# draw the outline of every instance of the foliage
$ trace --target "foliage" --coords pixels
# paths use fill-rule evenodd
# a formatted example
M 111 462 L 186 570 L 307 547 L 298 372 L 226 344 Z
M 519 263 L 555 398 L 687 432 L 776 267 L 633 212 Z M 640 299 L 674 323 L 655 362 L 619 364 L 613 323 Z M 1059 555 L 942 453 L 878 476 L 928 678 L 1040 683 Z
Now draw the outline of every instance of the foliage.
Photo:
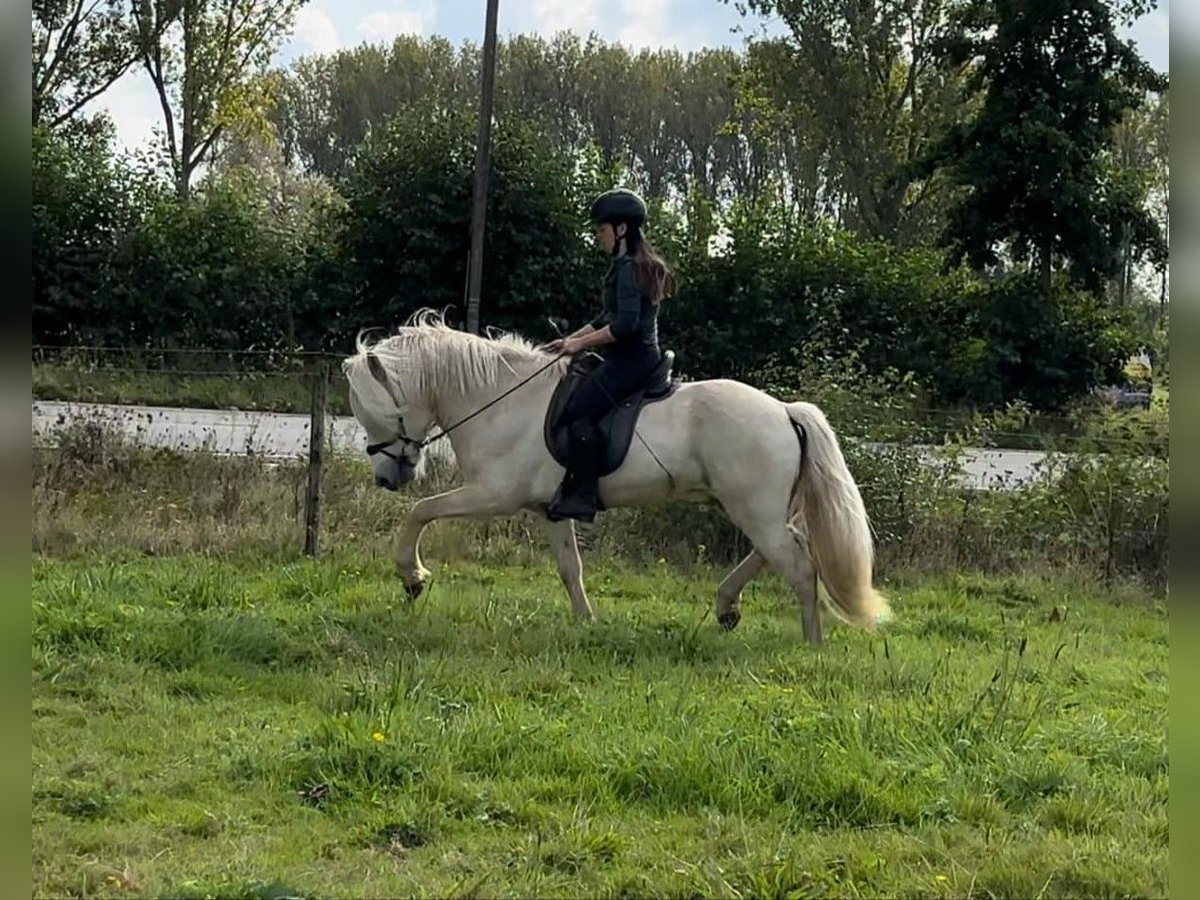
M 274 51 L 290 31 L 296 12 L 307 0 L 133 0 L 131 15 L 137 34 L 139 60 L 152 80 L 162 112 L 166 147 L 172 164 L 177 195 L 182 199 L 188 197 L 194 172 L 212 157 L 216 142 L 228 131 L 261 129 L 274 80 L 255 76 L 263 74 Z
M 34 127 L 32 139 L 32 324 L 34 340 L 55 343 L 84 343 L 126 339 L 107 299 L 107 292 L 115 276 L 113 270 L 115 254 L 129 233 L 138 228 L 155 196 L 154 186 L 113 154 L 111 129 L 98 122 L 89 127 L 68 127 L 52 133 L 44 127 Z
M 976 0 L 955 10 L 955 29 L 945 42 L 947 56 L 952 62 L 973 65 L 972 82 L 986 93 L 978 114 L 951 132 L 929 159 L 944 162 L 964 192 L 953 208 L 943 238 L 956 260 L 966 260 L 979 269 L 996 266 L 1007 251 L 1017 262 L 1034 261 L 1048 301 L 1056 257 L 1070 261 L 1072 273 L 1094 291 L 1118 272 L 1123 233 L 1132 242 L 1137 255 L 1163 253 L 1160 230 L 1134 195 L 1123 189 L 1104 168 L 1104 154 L 1125 111 L 1138 105 L 1146 90 L 1163 91 L 1167 80 L 1145 64 L 1131 44 L 1116 37 L 1116 14 L 1109 0 L 1054 0 L 1033 4 L 1019 0 Z
M 730 242 L 721 254 L 690 257 L 678 300 L 664 311 L 664 336 L 678 346 L 681 367 L 692 378 L 730 376 L 782 385 L 779 369 L 798 366 L 808 371 L 793 378 L 790 388 L 804 392 L 811 382 L 812 361 L 854 358 L 870 373 L 909 372 L 936 400 L 992 408 L 1020 398 L 1050 410 L 1116 377 L 1130 349 L 1126 319 L 1092 296 L 1062 284 L 1050 303 L 1029 303 L 1037 287 L 1021 274 L 986 282 L 973 281 L 962 269 L 943 274 L 938 256 L 918 251 L 902 251 L 887 243 L 864 241 L 828 227 L 797 227 L 774 206 L 764 203 L 739 207 L 730 223 Z
M 306 272 L 304 233 L 282 229 L 262 196 L 245 190 L 232 179 L 208 185 L 203 193 L 184 203 L 166 196 L 151 209 L 144 222 L 123 243 L 113 263 L 121 276 L 112 293 L 114 310 L 120 318 L 115 324 L 126 342 L 135 345 L 216 347 L 234 349 L 297 345 L 293 303 L 301 291 Z
M 138 59 L 137 39 L 124 0 L 32 0 L 32 125 L 54 129 L 77 120 L 85 107 L 111 87 Z
M 347 186 L 346 252 L 355 267 L 353 281 L 360 286 L 342 314 L 350 327 L 397 324 L 420 307 L 446 308 L 462 305 L 468 250 L 475 124 L 467 117 L 424 108 L 399 115 L 388 127 L 364 141 Z M 488 196 L 489 218 L 485 241 L 483 321 L 492 326 L 518 329 L 531 334 L 545 333 L 544 316 L 552 312 L 576 318 L 593 313 L 598 255 L 585 238 L 585 201 L 578 188 L 570 159 L 544 154 L 539 132 L 516 124 L 500 122 L 495 135 Z
M 778 144 L 794 198 L 807 217 L 832 217 L 858 235 L 913 245 L 928 237 L 929 223 L 940 221 L 946 200 L 944 178 L 917 179 L 911 165 L 965 113 L 971 98 L 958 68 L 937 55 L 936 46 L 948 27 L 946 0 L 896 0 L 867 4 L 842 0 L 749 0 L 741 9 L 780 18 L 791 33 L 786 37 L 751 42 L 741 83 L 741 105 L 754 111 L 752 133 Z
M 1147 323 L 1058 281 L 1049 302 L 1030 303 L 1036 288 L 1021 272 L 984 281 L 962 268 L 945 269 L 940 253 L 863 237 L 796 203 L 796 181 L 773 175 L 767 152 L 742 131 L 785 127 L 768 104 L 738 111 L 740 125 L 709 140 L 706 129 L 726 113 L 718 86 L 739 73 L 751 79 L 785 71 L 769 61 L 743 68 L 736 53 L 674 59 L 670 54 L 622 57 L 623 50 L 563 39 L 511 41 L 504 66 L 506 102 L 529 105 L 522 118 L 499 117 L 491 178 L 484 269 L 484 324 L 546 338 L 550 315 L 576 326 L 593 314 L 604 260 L 591 240 L 582 214 L 597 191 L 615 184 L 661 183 L 664 192 L 687 187 L 681 200 L 651 195 L 653 238 L 679 271 L 680 292 L 663 306 L 661 332 L 686 378 L 733 377 L 801 392 L 815 361 L 850 359 L 874 375 L 907 374 L 924 399 L 989 410 L 1018 400 L 1053 410 L 1111 379 L 1130 345 L 1131 326 L 1158 350 Z M 35 341 L 103 341 L 126 345 L 345 349 L 360 327 L 392 327 L 418 307 L 456 308 L 465 284 L 475 111 L 458 96 L 462 61 L 443 44 L 413 38 L 388 49 L 364 47 L 347 56 L 309 60 L 295 71 L 316 79 L 298 94 L 290 76 L 277 76 L 286 115 L 329 108 L 360 65 L 362 111 L 347 107 L 345 128 L 371 132 L 339 169 L 340 181 L 295 172 L 295 153 L 316 153 L 314 120 L 288 119 L 281 142 L 245 133 L 226 143 L 193 197 L 169 199 L 154 180 L 137 185 L 135 166 L 114 158 L 110 144 L 65 133 L 35 139 Z M 667 106 L 694 130 L 629 131 L 626 145 L 573 113 L 556 117 L 554 97 L 608 104 L 601 90 L 576 94 L 554 66 L 600 81 L 624 64 L 646 104 L 672 86 L 680 95 Z M 397 75 L 424 66 L 427 75 L 404 88 Z M 727 140 L 741 170 L 717 162 Z M 901 28 L 890 19 L 863 28 Z
M 632 51 L 625 46 L 563 32 L 549 39 L 525 34 L 497 43 L 496 120 L 501 125 L 519 122 L 538 131 L 542 152 L 567 157 L 593 144 L 605 169 L 624 163 L 638 187 L 655 198 L 696 188 L 711 196 L 747 179 L 747 160 L 736 137 L 723 130 L 734 110 L 733 76 L 740 66 L 739 55 L 728 49 L 705 49 L 684 55 L 672 50 Z M 277 106 L 272 114 L 290 163 L 340 181 L 352 172 L 356 149 L 368 133 L 415 109 L 434 110 L 445 116 L 476 116 L 480 47 L 467 43 L 457 50 L 443 37 L 402 36 L 388 45 L 363 45 L 327 55 L 304 58 L 282 74 Z
M 1095 386 L 1120 382 L 1121 368 L 1132 349 L 1127 319 L 1093 295 L 1060 282 L 1049 297 L 1039 296 L 1040 289 L 1035 276 L 1017 273 L 967 294 L 961 330 L 949 331 L 950 347 L 938 375 L 942 398 L 952 401 L 966 400 L 985 409 L 1024 399 L 1038 409 L 1060 409 L 1069 399 L 1084 395 Z

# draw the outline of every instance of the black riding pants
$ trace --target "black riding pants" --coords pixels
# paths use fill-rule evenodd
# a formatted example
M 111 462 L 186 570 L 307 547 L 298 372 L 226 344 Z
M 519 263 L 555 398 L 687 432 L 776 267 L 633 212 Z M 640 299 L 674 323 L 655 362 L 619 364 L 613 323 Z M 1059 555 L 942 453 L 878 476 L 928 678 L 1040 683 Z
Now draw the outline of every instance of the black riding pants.
M 646 347 L 613 354 L 603 361 L 574 392 L 560 420 L 560 424 L 565 425 L 583 419 L 595 424 L 616 405 L 624 400 L 644 385 L 647 378 L 661 360 L 661 352 L 655 347 Z

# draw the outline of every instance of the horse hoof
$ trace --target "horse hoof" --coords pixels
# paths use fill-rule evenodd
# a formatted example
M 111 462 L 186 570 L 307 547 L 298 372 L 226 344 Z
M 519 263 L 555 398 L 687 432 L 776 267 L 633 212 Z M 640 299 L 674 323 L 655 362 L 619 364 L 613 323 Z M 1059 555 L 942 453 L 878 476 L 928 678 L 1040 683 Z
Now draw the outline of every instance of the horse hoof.
M 725 631 L 730 631 L 737 627 L 741 618 L 740 613 L 736 610 L 731 610 L 718 615 L 718 622 L 721 628 Z
M 421 594 L 425 587 L 425 580 L 416 580 L 416 581 L 405 583 L 405 589 L 410 601 L 416 600 Z

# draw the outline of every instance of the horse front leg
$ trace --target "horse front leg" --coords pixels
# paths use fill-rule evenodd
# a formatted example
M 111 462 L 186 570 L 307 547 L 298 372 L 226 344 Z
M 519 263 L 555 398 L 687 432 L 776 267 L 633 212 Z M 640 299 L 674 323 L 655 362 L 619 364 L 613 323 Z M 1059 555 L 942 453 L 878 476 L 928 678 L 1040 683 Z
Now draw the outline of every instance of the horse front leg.
M 414 599 L 422 592 L 430 574 L 421 561 L 419 551 L 420 538 L 427 525 L 439 519 L 452 518 L 487 518 L 515 511 L 517 507 L 505 497 L 500 496 L 484 487 L 476 485 L 465 485 L 456 489 L 418 501 L 408 513 L 397 532 L 395 542 L 395 563 L 409 596 Z
M 582 575 L 582 563 L 578 549 L 574 521 L 567 519 L 556 522 L 544 520 L 544 525 L 548 539 L 555 553 L 559 575 L 571 601 L 573 613 L 581 619 L 593 619 L 595 614 L 585 592 Z

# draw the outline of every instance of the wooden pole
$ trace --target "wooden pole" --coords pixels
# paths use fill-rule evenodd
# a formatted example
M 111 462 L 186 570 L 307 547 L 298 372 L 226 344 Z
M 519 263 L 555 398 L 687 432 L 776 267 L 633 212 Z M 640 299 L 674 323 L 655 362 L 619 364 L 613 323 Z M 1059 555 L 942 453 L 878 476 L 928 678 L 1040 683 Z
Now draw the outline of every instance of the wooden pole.
M 325 424 L 329 375 L 329 362 L 321 362 L 314 379 L 310 417 L 310 432 L 304 551 L 306 555 L 314 557 L 319 553 L 320 499 L 324 458 Z
M 490 165 L 490 139 L 493 102 L 498 0 L 487 0 L 482 66 L 482 89 L 475 164 L 475 175 L 472 211 L 470 255 L 468 265 L 467 331 L 478 334 L 480 326 L 480 304 L 487 191 L 487 178 Z

